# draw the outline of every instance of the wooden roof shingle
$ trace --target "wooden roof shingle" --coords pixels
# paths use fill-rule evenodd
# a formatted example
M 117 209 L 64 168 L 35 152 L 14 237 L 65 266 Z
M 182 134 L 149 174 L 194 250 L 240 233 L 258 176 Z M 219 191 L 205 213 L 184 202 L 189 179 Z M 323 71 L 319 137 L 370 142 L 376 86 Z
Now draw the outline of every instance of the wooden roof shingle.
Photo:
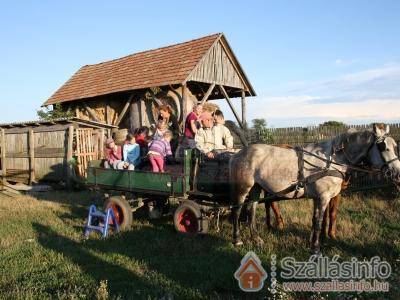
M 182 83 L 205 55 L 207 52 L 224 34 L 218 33 L 186 42 L 133 54 L 120 58 L 96 64 L 83 66 L 43 104 L 44 106 L 59 103 L 78 100 L 125 91 L 129 91 L 152 87 L 169 85 Z

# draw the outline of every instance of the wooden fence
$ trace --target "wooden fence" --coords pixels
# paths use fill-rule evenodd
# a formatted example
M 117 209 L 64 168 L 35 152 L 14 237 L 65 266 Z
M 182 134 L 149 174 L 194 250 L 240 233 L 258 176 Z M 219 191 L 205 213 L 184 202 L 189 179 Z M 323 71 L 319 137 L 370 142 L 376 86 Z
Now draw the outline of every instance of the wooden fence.
M 299 127 L 277 128 L 270 128 L 257 132 L 253 130 L 249 130 L 249 139 L 251 143 L 283 144 L 288 144 L 294 146 L 306 146 L 307 144 L 324 141 L 332 139 L 339 134 L 344 132 L 350 128 L 354 128 L 361 130 L 371 128 L 371 125 L 351 125 L 349 126 L 341 127 L 321 126 Z M 391 184 L 384 179 L 383 176 L 375 174 L 367 174 L 359 172 L 354 172 L 350 185 L 349 190 L 355 191 L 385 187 Z M 396 123 L 394 124 L 389 124 L 390 128 L 390 134 L 397 142 L 400 147 L 400 123 Z
M 4 184 L 8 181 L 31 183 L 42 180 L 45 181 L 62 181 L 67 182 L 77 175 L 85 178 L 87 165 L 90 160 L 102 158 L 103 154 L 103 146 L 107 128 L 100 124 L 95 124 L 77 119 L 72 120 L 52 121 L 51 123 L 41 122 L 34 123 L 4 124 L 0 129 L 0 159 L 2 184 Z M 75 156 L 77 159 L 77 164 L 71 164 Z

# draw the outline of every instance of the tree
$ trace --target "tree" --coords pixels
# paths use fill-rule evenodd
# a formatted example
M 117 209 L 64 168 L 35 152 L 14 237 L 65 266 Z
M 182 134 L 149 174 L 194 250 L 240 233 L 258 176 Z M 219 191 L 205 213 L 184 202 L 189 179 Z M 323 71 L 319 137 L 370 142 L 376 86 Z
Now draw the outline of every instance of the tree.
M 260 119 L 253 119 L 252 121 L 253 127 L 252 125 L 252 130 L 255 134 L 255 142 L 260 143 L 265 143 L 269 144 L 273 143 L 273 137 L 271 133 L 268 129 L 267 127 L 267 123 L 266 119 L 262 118 L 258 118 Z
M 320 123 L 320 127 L 326 127 L 341 128 L 346 127 L 346 124 L 342 122 L 338 121 L 330 120 L 332 121 L 327 121 L 321 124 Z
M 37 114 L 40 120 L 51 120 L 63 118 L 69 118 L 74 117 L 74 113 L 70 109 L 64 110 L 60 103 L 54 104 L 52 110 L 47 107 L 42 109 L 37 110 Z
M 266 119 L 262 118 L 258 118 L 260 119 L 254 119 L 252 120 L 253 128 L 254 130 L 258 131 L 265 130 L 267 128 L 267 124 Z

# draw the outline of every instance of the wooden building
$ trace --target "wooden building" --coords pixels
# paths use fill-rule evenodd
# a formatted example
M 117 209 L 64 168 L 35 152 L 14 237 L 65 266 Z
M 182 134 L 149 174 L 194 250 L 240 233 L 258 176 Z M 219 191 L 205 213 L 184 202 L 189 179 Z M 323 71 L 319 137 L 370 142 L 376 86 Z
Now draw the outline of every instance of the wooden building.
M 246 96 L 252 96 L 256 95 L 251 85 L 223 34 L 219 33 L 179 44 L 137 53 L 113 60 L 92 65 L 83 66 L 42 105 L 44 106 L 53 105 L 59 103 L 63 108 L 72 110 L 77 118 L 89 120 L 132 130 L 140 126 L 154 124 L 158 114 L 158 107 L 163 104 L 169 104 L 177 120 L 181 130 L 186 116 L 196 103 L 203 103 L 208 100 L 225 98 L 232 109 L 240 128 L 246 128 Z M 234 97 L 242 97 L 242 110 L 241 114 L 236 111 L 230 99 Z
M 107 131 L 115 127 L 111 125 L 75 118 L 67 118 L 48 121 L 36 121 L 4 124 L 0 124 L 0 159 L 2 184 L 6 181 L 29 183 L 40 181 L 63 181 L 66 183 L 75 176 L 85 176 L 86 168 L 88 161 L 101 158 L 103 155 L 103 146 Z M 75 163 L 72 162 L 76 159 Z

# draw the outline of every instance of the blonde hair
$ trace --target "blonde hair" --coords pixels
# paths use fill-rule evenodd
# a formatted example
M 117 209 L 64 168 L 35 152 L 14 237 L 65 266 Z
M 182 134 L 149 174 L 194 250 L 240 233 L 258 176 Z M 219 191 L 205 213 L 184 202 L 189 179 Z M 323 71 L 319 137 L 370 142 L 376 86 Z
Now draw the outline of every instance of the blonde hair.
M 172 132 L 170 130 L 166 130 L 163 134 L 164 139 L 165 138 L 169 138 L 168 137 L 172 138 L 173 136 Z

